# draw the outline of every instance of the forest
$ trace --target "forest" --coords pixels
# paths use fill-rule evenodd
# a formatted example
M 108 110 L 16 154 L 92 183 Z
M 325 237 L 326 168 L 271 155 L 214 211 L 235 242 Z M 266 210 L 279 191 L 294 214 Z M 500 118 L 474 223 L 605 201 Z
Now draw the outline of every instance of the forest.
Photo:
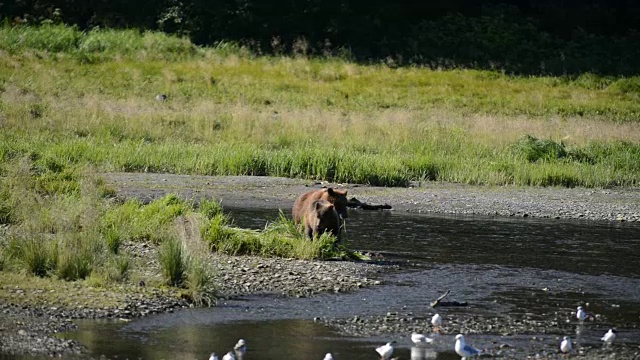
M 613 76 L 631 76 L 639 73 L 640 43 L 640 4 L 634 0 L 605 1 L 549 0 L 517 0 L 496 2 L 476 0 L 395 1 L 323 0 L 256 1 L 252 0 L 222 0 L 214 1 L 192 0 L 137 1 L 119 0 L 18 0 L 0 3 L 0 15 L 6 23 L 38 24 L 52 22 L 78 26 L 82 31 L 97 28 L 122 28 L 160 31 L 187 37 L 198 45 L 211 45 L 223 42 L 233 42 L 249 48 L 257 54 L 301 54 L 307 56 L 337 56 L 364 63 L 385 63 L 391 66 L 419 65 L 437 69 L 465 68 L 495 70 L 517 75 L 573 75 L 585 73 Z

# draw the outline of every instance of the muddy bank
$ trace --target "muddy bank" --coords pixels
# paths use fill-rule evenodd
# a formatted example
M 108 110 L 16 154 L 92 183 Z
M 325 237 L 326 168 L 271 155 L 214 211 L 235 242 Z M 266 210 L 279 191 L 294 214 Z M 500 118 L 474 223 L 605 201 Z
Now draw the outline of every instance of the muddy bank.
M 374 187 L 350 184 L 331 184 L 284 178 L 239 176 L 193 176 L 165 174 L 123 173 L 104 174 L 105 179 L 116 188 L 121 197 L 135 197 L 148 201 L 172 192 L 191 199 L 208 196 L 220 199 L 224 205 L 248 207 L 276 207 L 288 211 L 297 196 L 311 187 L 330 186 L 340 186 L 349 190 L 349 196 L 371 204 L 390 204 L 395 211 L 459 215 L 476 215 L 510 217 L 529 217 L 559 219 L 580 219 L 604 221 L 640 221 L 640 188 L 626 189 L 597 189 L 575 188 L 491 187 L 429 182 L 406 188 L 394 188 Z

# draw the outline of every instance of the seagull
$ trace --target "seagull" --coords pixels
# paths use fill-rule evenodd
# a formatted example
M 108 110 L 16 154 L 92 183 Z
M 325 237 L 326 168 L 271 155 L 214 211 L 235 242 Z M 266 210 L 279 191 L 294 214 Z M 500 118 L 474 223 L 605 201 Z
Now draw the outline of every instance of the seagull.
M 582 306 L 578 306 L 577 309 L 576 313 L 576 317 L 579 321 L 583 322 L 587 317 L 587 315 L 585 311 L 583 310 Z
M 323 360 L 334 360 L 334 358 L 331 353 L 327 353 L 324 358 Z
M 565 336 L 562 341 L 560 345 L 560 349 L 562 353 L 566 354 L 571 352 L 572 351 L 572 347 L 571 340 L 569 336 Z
M 456 339 L 455 348 L 456 353 L 461 356 L 467 358 L 473 356 L 478 355 L 482 352 L 480 350 L 466 344 L 465 341 L 464 337 L 462 334 L 458 334 L 455 339 Z
M 386 360 L 390 359 L 392 354 L 394 350 L 392 344 L 396 342 L 395 341 L 389 342 L 384 345 L 377 348 L 376 347 L 376 352 L 380 355 L 382 360 Z
M 236 358 L 232 351 L 230 351 L 225 355 L 223 356 L 222 360 L 236 360 Z
M 442 317 L 437 313 L 432 317 L 431 322 L 432 326 L 433 324 L 434 330 L 434 331 L 438 332 L 442 329 L 440 327 L 442 324 Z
M 609 330 L 601 339 L 603 341 L 607 344 L 609 345 L 615 340 L 616 336 L 616 334 L 614 330 L 610 329 Z
M 219 359 L 216 353 L 214 352 L 215 353 L 211 353 L 209 360 L 219 360 Z
M 434 340 L 431 338 L 425 336 L 425 335 L 414 332 L 413 332 L 411 336 L 411 339 L 413 343 L 417 346 L 423 345 L 425 344 L 432 343 Z
M 237 357 L 241 358 L 245 353 L 247 350 L 246 343 L 244 339 L 239 339 L 235 346 L 234 345 L 234 350 Z

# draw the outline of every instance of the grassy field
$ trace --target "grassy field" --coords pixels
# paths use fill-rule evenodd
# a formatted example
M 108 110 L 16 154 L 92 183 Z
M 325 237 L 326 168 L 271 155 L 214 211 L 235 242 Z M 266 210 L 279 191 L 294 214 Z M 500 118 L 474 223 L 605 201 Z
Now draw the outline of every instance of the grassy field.
M 0 28 L 0 224 L 4 224 L 0 244 L 0 268 L 69 280 L 86 279 L 92 284 L 127 281 L 133 263 L 119 249 L 125 241 L 148 241 L 161 247 L 160 256 L 166 283 L 200 291 L 211 282 L 201 259 L 191 257 L 181 245 L 174 224 L 176 217 L 197 217 L 202 239 L 213 251 L 307 258 L 342 256 L 326 238 L 312 246 L 296 237 L 285 222 L 258 234 L 233 228 L 214 206 L 203 209 L 170 196 L 146 206 L 133 201 L 122 204 L 113 201 L 112 194 L 95 173 L 117 171 L 226 175 L 271 175 L 401 187 L 413 181 L 442 181 L 489 185 L 632 187 L 640 185 L 640 78 L 611 78 L 588 74 L 577 77 L 513 77 L 494 72 L 467 70 L 445 71 L 357 64 L 340 58 L 258 57 L 235 45 L 223 43 L 203 49 L 185 40 L 156 33 L 104 30 L 83 33 L 69 26 Z M 167 94 L 167 101 L 156 101 L 157 94 Z
M 102 30 L 84 34 L 69 27 L 3 29 L 0 33 L 3 55 L 0 59 L 2 128 L 0 158 L 5 160 L 30 154 L 63 167 L 92 164 L 100 171 L 141 171 L 192 174 L 238 174 L 287 176 L 395 186 L 414 180 L 432 180 L 494 185 L 637 186 L 640 173 L 640 78 L 611 79 L 588 74 L 575 78 L 518 78 L 490 72 L 468 70 L 438 71 L 416 68 L 393 69 L 383 65 L 360 65 L 339 59 L 309 59 L 297 57 L 254 57 L 229 43 L 213 48 L 197 48 L 187 41 L 158 34 Z M 541 142 L 553 142 L 563 148 L 562 152 L 548 153 Z M 155 101 L 156 94 L 168 94 L 167 102 Z

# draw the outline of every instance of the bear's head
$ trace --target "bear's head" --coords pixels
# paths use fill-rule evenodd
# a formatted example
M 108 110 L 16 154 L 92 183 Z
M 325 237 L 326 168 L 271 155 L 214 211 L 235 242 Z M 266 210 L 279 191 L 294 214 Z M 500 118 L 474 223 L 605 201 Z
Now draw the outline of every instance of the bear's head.
M 329 188 L 327 190 L 328 197 L 328 201 L 334 205 L 337 212 L 342 219 L 348 218 L 347 207 L 347 190 L 341 190 Z
M 334 205 L 328 201 L 324 200 L 316 200 L 314 203 L 314 208 L 318 221 L 318 230 L 322 232 L 326 230 L 330 230 L 334 231 L 339 230 L 340 226 L 340 218 L 336 210 Z

